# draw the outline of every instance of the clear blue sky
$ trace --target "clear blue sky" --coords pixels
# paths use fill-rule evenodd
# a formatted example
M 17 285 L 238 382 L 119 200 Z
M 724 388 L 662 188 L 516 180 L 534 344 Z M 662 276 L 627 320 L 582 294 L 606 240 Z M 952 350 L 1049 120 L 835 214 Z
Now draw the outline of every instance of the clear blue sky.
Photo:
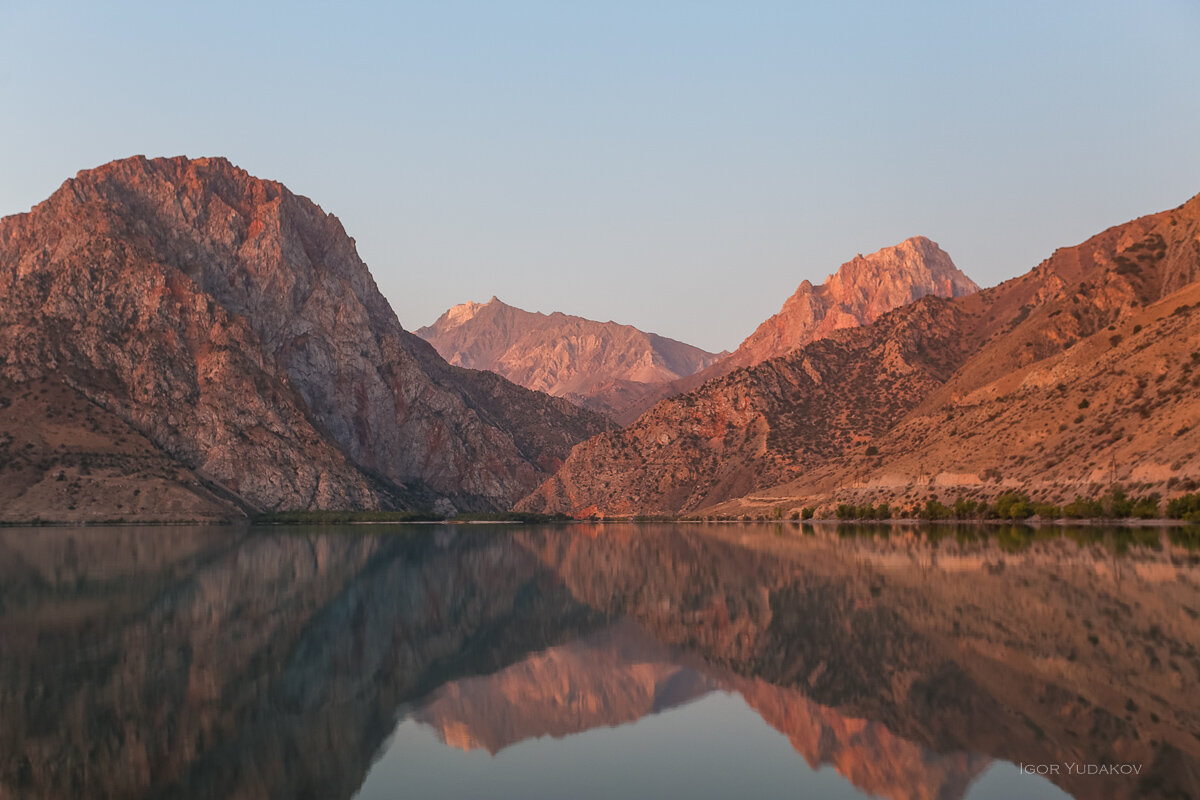
M 622 321 L 713 349 L 732 348 L 806 278 L 819 280 L 847 259 L 919 233 L 935 239 L 981 284 L 991 284 L 1031 268 L 1049 253 L 1126 219 L 1177 205 L 1200 190 L 1200 4 L 1192 0 L 1129 2 L 868 3 L 856 2 L 564 2 L 280 3 L 0 2 L 0 215 L 26 210 L 78 170 L 129 155 L 225 155 L 254 174 L 281 180 L 340 217 L 407 328 L 429 323 L 450 304 L 497 295 L 515 306 Z

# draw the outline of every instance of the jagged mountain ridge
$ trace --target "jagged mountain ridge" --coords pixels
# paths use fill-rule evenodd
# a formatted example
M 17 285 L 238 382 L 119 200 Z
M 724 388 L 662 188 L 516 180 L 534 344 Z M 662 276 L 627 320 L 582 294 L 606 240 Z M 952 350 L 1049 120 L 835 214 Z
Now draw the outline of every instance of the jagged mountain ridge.
M 647 400 L 644 411 L 661 399 L 693 390 L 709 380 L 723 376 L 737 368 L 752 366 L 827 336 L 837 330 L 870 324 L 887 312 L 929 295 L 947 298 L 957 298 L 978 291 L 979 287 L 956 266 L 948 254 L 926 236 L 914 236 L 897 244 L 845 262 L 819 286 L 805 279 L 776 313 L 762 323 L 732 353 L 706 368 L 672 383 Z
M 493 296 L 487 303 L 470 302 L 452 307 L 433 323 L 414 332 L 433 345 L 450 364 L 494 372 L 522 386 L 566 398 L 627 424 L 640 413 L 642 398 L 668 382 L 694 373 L 718 360 L 723 354 L 711 353 L 681 342 L 614 322 L 599 322 L 559 312 L 544 314 L 509 306 Z
M 519 506 L 584 514 L 673 513 L 712 506 L 781 484 L 803 485 L 805 475 L 827 472 L 823 496 L 861 484 L 871 470 L 887 470 L 868 449 L 905 419 L 928 417 L 932 407 L 950 407 L 1003 377 L 1053 357 L 1127 319 L 1200 278 L 1200 197 L 1177 208 L 1111 228 L 1076 247 L 1061 249 L 1031 272 L 985 291 L 950 300 L 926 298 L 888 313 L 870 326 L 843 330 L 785 355 L 707 383 L 692 392 L 661 403 L 629 429 L 593 438 L 577 447 L 562 469 Z M 911 491 L 938 473 L 954 477 L 954 462 L 965 453 L 961 442 L 941 446 L 941 463 L 908 463 L 901 483 Z M 1179 449 L 1186 439 L 1173 438 L 1172 472 L 1151 480 L 1165 491 L 1171 478 L 1194 476 L 1196 454 Z M 1079 481 L 1047 452 L 1037 466 L 1042 480 L 1075 486 Z M 1190 410 L 1179 405 L 1179 418 L 1156 420 L 1156 429 L 1190 428 Z M 1169 333 L 1176 351 L 1193 347 L 1191 330 L 1180 326 Z M 914 443 L 897 433 L 888 448 L 894 457 L 908 451 Z M 958 427 L 934 422 L 923 427 L 927 436 L 945 437 Z M 1079 350 L 1079 369 L 1086 370 L 1098 352 Z M 1020 430 L 1027 420 L 1007 418 L 1005 430 Z M 763 502 L 797 494 L 771 491 Z M 979 416 L 972 431 L 996 421 Z M 919 340 L 912 337 L 913 325 L 923 318 Z M 1137 438 L 1136 425 L 1121 433 Z M 1160 405 L 1161 414 L 1177 413 Z
M 0 221 L 0 377 L 17 382 L 46 378 L 62 381 L 129 424 L 190 471 L 225 487 L 256 509 L 418 507 L 440 501 L 461 508 L 507 507 L 553 469 L 575 442 L 608 426 L 599 416 L 487 374 L 448 366 L 427 344 L 402 328 L 338 220 L 277 182 L 257 179 L 223 159 L 152 159 L 134 157 L 82 172 L 32 210 Z
M 749 366 L 786 353 L 812 341 L 826 337 L 835 330 L 870 324 L 886 312 L 929 295 L 946 298 L 957 298 L 978 291 L 979 287 L 954 264 L 949 255 L 925 236 L 916 236 L 866 256 L 859 255 L 842 265 L 818 287 L 805 280 L 784 304 L 781 311 L 762 323 L 729 358 L 730 367 Z
M 1098 494 L 1114 484 L 1167 494 L 1193 489 L 1200 478 L 1200 441 L 1192 434 L 1200 419 L 1200 196 L 1177 208 L 1116 226 L 1076 246 L 1059 250 L 1029 274 L 982 293 L 992 309 L 988 339 L 977 355 L 884 436 L 872 443 L 878 455 L 848 454 L 790 483 L 767 489 L 722 510 L 739 513 L 772 504 L 879 501 L 912 502 L 928 494 L 990 498 L 1003 489 L 1018 489 L 1050 502 L 1068 502 L 1076 495 Z M 1021 319 L 1007 334 L 996 324 L 1010 314 Z

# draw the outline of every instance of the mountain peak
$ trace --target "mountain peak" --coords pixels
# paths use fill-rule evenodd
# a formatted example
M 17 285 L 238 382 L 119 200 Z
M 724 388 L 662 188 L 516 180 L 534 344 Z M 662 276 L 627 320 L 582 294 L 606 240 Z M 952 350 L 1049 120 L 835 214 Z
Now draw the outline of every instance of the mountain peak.
M 860 254 L 844 263 L 819 286 L 804 280 L 778 313 L 760 325 L 730 358 L 730 365 L 749 366 L 790 351 L 839 329 L 869 324 L 886 312 L 930 294 L 950 298 L 977 292 L 979 287 L 954 264 L 949 255 L 927 236 L 916 235 L 867 255 Z
M 656 387 L 706 367 L 719 357 L 689 345 L 611 321 L 600 322 L 559 312 L 542 314 L 511 307 L 494 297 L 487 303 L 467 303 L 452 307 L 432 325 L 414 332 L 434 346 L 451 364 L 495 372 L 523 386 L 567 398 L 619 420 L 625 419 L 626 408 Z
M 608 426 L 599 416 L 480 373 L 451 370 L 426 344 L 402 328 L 337 218 L 277 182 L 256 178 L 223 158 L 197 159 L 134 156 L 81 172 L 32 210 L 0 221 L 0 381 L 62 380 L 182 465 L 250 509 L 417 507 L 503 508 L 533 487 L 579 440 Z M 18 263 L 28 279 L 16 280 Z

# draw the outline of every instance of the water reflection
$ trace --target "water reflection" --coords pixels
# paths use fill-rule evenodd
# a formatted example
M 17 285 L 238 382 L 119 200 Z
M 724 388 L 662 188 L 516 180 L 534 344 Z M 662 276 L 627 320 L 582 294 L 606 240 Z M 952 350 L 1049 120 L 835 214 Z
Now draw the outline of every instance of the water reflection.
M 762 525 L 385 526 L 314 530 L 160 529 L 0 529 L 0 797 L 313 797 L 430 796 L 438 778 L 477 775 L 478 784 L 456 784 L 450 793 L 509 797 L 495 787 L 504 768 L 522 776 L 511 796 L 563 796 L 564 770 L 635 752 L 642 767 L 596 777 L 586 795 L 720 796 L 704 765 L 721 763 L 732 780 L 775 780 L 785 796 L 816 795 L 959 799 L 988 791 L 1097 798 L 1200 797 L 1200 574 L 1191 530 L 1071 528 Z M 1138 765 L 1137 775 L 1076 775 L 1067 764 Z M 698 759 L 663 789 L 651 766 Z M 1048 779 L 1020 775 L 1017 764 L 1061 765 Z M 444 755 L 412 760 L 431 741 Z

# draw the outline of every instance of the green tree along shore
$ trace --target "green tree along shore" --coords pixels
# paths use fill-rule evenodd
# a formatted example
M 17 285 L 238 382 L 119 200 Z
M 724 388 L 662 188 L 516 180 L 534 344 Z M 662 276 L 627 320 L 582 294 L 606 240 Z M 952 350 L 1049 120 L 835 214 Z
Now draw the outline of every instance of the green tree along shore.
M 1168 501 L 1164 510 L 1158 493 L 1133 498 L 1121 489 L 1114 489 L 1097 498 L 1077 496 L 1070 503 L 1059 505 L 1034 501 L 1026 494 L 1012 490 L 998 495 L 992 503 L 958 498 L 950 507 L 934 498 L 928 498 L 922 506 L 890 507 L 887 503 L 861 505 L 839 504 L 835 512 L 838 519 L 877 520 L 898 518 L 938 520 L 1025 520 L 1034 517 L 1044 520 L 1071 519 L 1081 520 L 1088 519 L 1155 519 L 1164 518 L 1192 522 L 1200 522 L 1200 493 L 1187 494 Z M 807 507 L 791 516 L 795 519 L 810 519 L 814 509 Z
M 252 524 L 309 525 L 313 524 L 326 525 L 361 523 L 397 523 L 430 522 L 469 523 L 476 522 L 505 522 L 529 524 L 566 521 L 570 518 L 563 514 L 550 515 L 520 512 L 493 512 L 463 513 L 449 517 L 426 512 L 366 511 L 327 511 L 296 511 L 268 512 L 255 515 L 250 520 Z

